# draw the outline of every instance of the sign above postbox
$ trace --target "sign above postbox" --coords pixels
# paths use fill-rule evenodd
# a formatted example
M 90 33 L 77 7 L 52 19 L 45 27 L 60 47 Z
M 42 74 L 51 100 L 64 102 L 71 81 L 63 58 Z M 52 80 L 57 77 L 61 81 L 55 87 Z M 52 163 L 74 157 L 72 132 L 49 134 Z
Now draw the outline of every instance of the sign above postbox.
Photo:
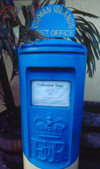
M 74 16 L 70 10 L 61 5 L 57 5 L 53 4 L 55 5 L 49 5 L 42 8 L 36 13 L 36 20 L 34 19 L 32 20 L 31 29 L 31 30 L 35 30 L 39 32 L 42 36 L 47 37 L 61 37 L 65 38 L 65 37 L 69 38 L 73 38 L 75 37 L 76 29 L 76 24 Z

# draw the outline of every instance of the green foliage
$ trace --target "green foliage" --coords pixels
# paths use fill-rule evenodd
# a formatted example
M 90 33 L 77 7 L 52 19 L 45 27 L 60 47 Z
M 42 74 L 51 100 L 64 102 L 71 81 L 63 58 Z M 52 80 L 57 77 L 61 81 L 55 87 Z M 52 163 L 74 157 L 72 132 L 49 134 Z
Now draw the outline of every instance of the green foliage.
M 44 38 L 37 31 L 33 30 L 31 32 L 30 28 L 31 22 L 33 18 L 36 19 L 35 16 L 36 12 L 42 7 L 46 5 L 54 3 L 55 4 L 59 4 L 65 6 L 65 0 L 33 0 L 31 5 L 27 6 L 23 5 L 20 5 L 16 7 L 13 4 L 9 3 L 11 0 L 6 1 L 2 0 L 1 2 L 0 0 L 0 60 L 1 64 L 4 64 L 2 54 L 3 50 L 8 52 L 8 56 L 11 58 L 13 67 L 12 77 L 11 80 L 18 72 L 18 59 L 17 50 L 19 46 L 23 43 L 30 42 L 28 43 L 33 43 L 34 40 L 40 40 Z M 76 36 L 74 39 L 70 39 L 79 42 L 87 46 L 88 52 L 87 64 L 88 72 L 89 76 L 92 77 L 96 69 L 96 58 L 98 61 L 100 54 L 100 34 L 96 27 L 93 23 L 88 20 L 88 18 L 93 18 L 98 19 L 99 17 L 89 13 L 72 8 L 69 8 L 73 13 L 76 19 Z M 10 88 L 9 82 L 7 79 L 7 75 L 4 79 L 5 79 L 6 85 L 4 83 L 4 88 L 5 88 L 7 84 L 9 92 L 9 93 L 7 97 L 5 97 L 5 101 L 9 106 L 12 101 L 14 105 L 13 96 L 11 96 L 11 102 L 7 102 L 7 98 L 8 99 L 10 94 L 12 95 Z M 21 11 L 25 21 L 24 25 L 23 22 L 19 16 L 19 15 Z M 0 75 L 2 78 L 0 79 L 3 79 L 3 71 Z M 4 89 L 5 94 L 8 91 Z M 4 82 L 4 81 L 5 80 L 2 80 L 2 86 Z M 5 64 L 3 67 L 4 68 Z
M 78 10 L 78 9 L 73 8 L 69 8 L 72 12 L 74 15 L 76 19 L 76 35 L 75 39 L 71 39 L 78 42 L 79 42 L 83 44 L 87 47 L 88 52 L 87 61 L 87 72 L 89 76 L 89 77 L 93 77 L 94 73 L 96 69 L 96 58 L 98 61 L 100 54 L 100 45 L 99 47 L 100 41 L 100 34 L 96 27 L 93 23 L 88 20 L 89 18 L 93 18 L 98 19 L 99 17 L 93 14 Z M 54 1 L 46 0 L 33 0 L 32 6 L 29 7 L 29 11 L 30 11 L 31 17 L 29 18 L 28 18 L 29 16 L 26 9 L 25 11 L 25 8 L 27 8 L 28 10 L 28 7 L 26 7 L 25 6 L 23 11 L 26 21 L 25 25 L 30 25 L 32 17 L 32 14 L 34 10 L 33 18 L 35 19 L 35 14 L 38 9 L 39 11 L 39 8 L 44 7 L 46 5 L 53 3 L 57 4 L 61 4 L 61 5 L 65 6 L 65 0 L 52 0 Z M 36 37 L 41 39 L 40 35 L 34 37 L 36 38 Z M 28 33 L 27 31 L 26 39 L 27 41 L 27 37 Z M 36 33 L 37 35 L 37 32 L 33 32 Z M 27 16 L 26 18 L 25 15 Z M 26 29 L 28 29 L 27 27 Z M 28 40 L 29 42 L 29 39 Z
M 0 22 L 0 39 L 1 39 L 3 43 L 3 47 L 2 48 L 8 52 L 13 64 L 13 75 L 14 77 L 14 73 L 17 72 L 18 65 L 17 64 L 17 55 L 15 51 L 16 51 L 19 45 L 26 42 L 33 43 L 34 40 L 43 38 L 38 32 L 34 30 L 32 32 L 30 29 L 31 22 L 34 17 L 35 20 L 35 14 L 37 10 L 44 6 L 52 3 L 65 5 L 65 0 L 52 0 L 54 1 L 46 0 L 33 0 L 31 5 L 27 6 L 23 5 L 24 6 L 20 5 L 20 6 L 16 8 L 10 5 L 11 10 L 9 10 L 5 4 L 1 5 L 1 10 L 3 7 L 3 12 L 0 16 L 2 18 Z M 93 18 L 98 19 L 99 17 L 94 15 L 90 13 L 87 13 L 74 8 L 69 8 L 73 13 L 75 15 L 76 21 L 76 35 L 75 39 L 71 39 L 77 41 L 84 44 L 87 47 L 88 51 L 88 56 L 87 63 L 88 73 L 90 77 L 93 77 L 93 75 L 96 69 L 96 59 L 99 59 L 100 51 L 100 46 L 99 48 L 100 40 L 100 34 L 97 29 L 95 25 L 91 22 L 87 20 L 87 16 L 89 18 Z M 25 23 L 24 26 L 18 14 L 21 11 L 25 20 Z
M 90 13 L 85 13 L 87 12 L 82 11 L 72 8 L 69 9 L 73 12 L 73 13 L 76 19 L 76 36 L 74 40 L 75 40 L 83 44 L 87 47 L 88 56 L 87 57 L 87 70 L 89 77 L 93 77 L 94 73 L 96 69 L 96 59 L 99 60 L 100 54 L 100 34 L 96 27 L 93 23 L 89 21 L 89 18 L 93 18 L 98 19 L 99 17 Z
M 1 39 L 0 41 L 0 59 L 2 59 L 2 47 L 3 45 Z

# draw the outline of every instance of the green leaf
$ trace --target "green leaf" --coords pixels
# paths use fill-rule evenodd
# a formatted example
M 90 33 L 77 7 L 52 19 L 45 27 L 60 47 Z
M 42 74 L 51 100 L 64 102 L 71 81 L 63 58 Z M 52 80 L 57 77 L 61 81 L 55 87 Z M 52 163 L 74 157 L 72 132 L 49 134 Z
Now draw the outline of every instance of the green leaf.
M 99 40 L 100 38 L 100 34 L 97 30 L 94 24 L 86 20 L 82 17 L 76 17 L 76 22 L 77 26 L 81 24 L 82 23 L 89 27 L 90 29 L 91 30 L 95 32 L 97 35 Z
M 95 64 L 96 66 L 95 62 L 95 58 L 92 50 L 93 48 L 93 46 L 90 39 L 87 35 L 83 30 L 80 30 L 82 34 L 82 36 L 84 40 L 84 45 L 87 47 L 88 51 L 87 61 L 88 71 L 90 77 L 93 77 L 94 72 L 95 68 Z
M 73 14 L 81 15 L 89 17 L 96 18 L 96 19 L 99 18 L 100 18 L 100 17 L 90 13 L 79 10 L 71 7 L 68 8 L 72 11 Z
M 2 53 L 3 45 L 2 40 L 0 40 L 0 59 L 2 59 Z
M 65 0 L 43 0 L 45 1 L 41 1 L 41 5 L 42 7 L 47 5 L 50 4 L 58 4 L 66 6 L 65 5 Z
M 29 16 L 31 21 L 34 17 L 34 20 L 36 20 L 35 16 L 36 18 L 35 13 L 35 9 L 33 5 L 29 5 L 30 16 L 29 14 Z
M 29 24 L 29 16 L 27 12 L 27 8 L 28 7 L 24 6 L 22 8 L 23 15 L 25 19 L 25 25 Z
M 35 11 L 39 10 L 41 6 L 41 0 L 33 0 L 32 3 L 32 4 L 34 7 Z M 43 3 L 43 0 L 42 1 Z M 45 0 L 45 1 L 46 1 L 47 0 Z
M 64 5 L 65 7 L 65 0 L 56 0 L 55 3 L 56 4 Z
M 12 60 L 12 58 L 13 54 L 12 49 L 8 40 L 9 39 L 4 39 L 3 41 L 6 48 L 9 53 L 9 54 Z
M 18 43 L 19 39 L 19 28 L 20 26 L 19 25 L 15 27 L 14 26 L 13 30 L 16 42 Z
M 9 41 L 4 39 L 3 41 L 7 51 L 8 51 L 10 57 L 12 61 L 13 68 L 13 72 L 16 72 L 18 69 L 18 60 L 17 49 L 15 50 L 11 48 Z
M 88 21 L 83 17 L 79 16 L 76 16 L 76 27 L 77 27 L 76 29 L 78 33 L 76 33 L 76 37 L 77 41 L 79 41 L 84 44 L 87 48 L 88 52 L 87 62 L 88 68 L 88 73 L 90 77 L 93 77 L 94 72 L 96 69 L 96 63 L 95 59 L 97 59 L 97 61 L 100 57 L 100 34 L 96 27 L 92 22 Z M 79 37 L 80 34 L 81 37 Z M 78 38 L 77 36 L 78 35 Z
M 50 2 L 50 0 L 44 0 L 42 1 L 41 2 L 41 7 L 43 7 L 49 4 Z
M 99 44 L 100 42 L 98 38 L 98 35 L 93 31 L 87 27 L 83 25 L 81 25 L 77 28 L 80 30 L 84 31 L 87 35 L 91 41 L 91 45 L 92 45 L 97 59 L 99 59 L 100 53 L 100 49 Z

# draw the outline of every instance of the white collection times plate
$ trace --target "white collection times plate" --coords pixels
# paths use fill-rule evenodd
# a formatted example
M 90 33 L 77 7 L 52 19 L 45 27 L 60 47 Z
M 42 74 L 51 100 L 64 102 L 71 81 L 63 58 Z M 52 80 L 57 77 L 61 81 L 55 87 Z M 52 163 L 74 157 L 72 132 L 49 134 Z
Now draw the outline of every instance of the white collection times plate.
M 70 95 L 71 87 L 71 83 L 67 81 L 32 81 L 31 84 L 31 93 L 32 91 L 31 95 L 32 101 L 31 100 L 32 105 L 37 106 L 44 106 L 61 107 L 69 107 L 70 105 Z

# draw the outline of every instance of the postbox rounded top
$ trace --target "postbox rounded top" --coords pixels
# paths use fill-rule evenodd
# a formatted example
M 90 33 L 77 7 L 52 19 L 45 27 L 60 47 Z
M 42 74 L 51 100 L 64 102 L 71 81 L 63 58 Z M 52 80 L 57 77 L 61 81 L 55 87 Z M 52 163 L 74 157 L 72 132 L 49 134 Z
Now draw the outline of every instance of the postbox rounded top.
M 36 53 L 40 52 L 38 53 L 43 52 L 41 53 L 46 52 L 63 52 L 67 53 L 66 52 L 84 53 L 86 52 L 86 48 L 83 44 L 70 40 L 60 39 L 56 39 L 52 38 L 54 39 L 45 39 L 38 41 L 33 41 L 33 44 L 29 43 L 27 43 L 23 45 L 19 48 L 19 53 L 34 53 L 34 52 Z

